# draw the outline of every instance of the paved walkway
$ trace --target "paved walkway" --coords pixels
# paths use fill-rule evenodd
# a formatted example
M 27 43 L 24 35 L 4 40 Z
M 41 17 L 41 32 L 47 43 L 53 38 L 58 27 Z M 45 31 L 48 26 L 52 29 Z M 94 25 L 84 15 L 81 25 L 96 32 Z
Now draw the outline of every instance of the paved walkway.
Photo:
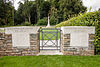
M 44 49 L 57 49 L 57 47 L 46 47 L 46 46 L 54 46 L 57 45 L 57 43 L 56 40 L 52 40 L 52 42 L 47 40 L 43 40 L 43 44 L 45 47 L 43 47 Z M 42 46 L 42 40 L 40 40 L 40 46 Z M 60 46 L 60 40 L 58 40 L 58 46 Z M 60 47 L 58 47 L 58 49 L 60 49 Z M 42 47 L 39 48 L 42 49 Z M 52 44 L 55 43 L 55 44 Z M 52 42 L 54 42 L 52 43 Z M 48 42 L 47 41 L 48 41 Z M 46 42 L 47 42 L 47 43 Z M 46 43 L 46 44 L 45 43 Z M 45 44 L 45 45 L 44 44 Z
M 39 54 L 37 55 L 63 55 L 63 53 L 58 50 L 41 50 Z
M 57 49 L 57 47 L 43 47 L 43 49 L 46 49 L 46 50 L 40 50 L 40 53 L 38 55 L 63 55 L 63 53 L 60 52 L 60 50 L 52 50 L 52 49 Z M 51 41 L 45 40 L 43 41 L 43 44 L 45 44 L 45 46 L 51 46 L 51 45 L 54 46 L 54 44 L 52 42 L 57 43 L 56 40 L 52 40 L 52 42 Z M 42 46 L 42 40 L 40 40 L 40 46 Z M 58 40 L 58 46 L 60 46 L 60 40 Z M 58 47 L 58 49 L 60 49 L 60 47 Z M 39 48 L 42 49 L 42 47 Z M 48 41 L 48 42 L 47 41 Z M 47 43 L 46 42 L 47 42 Z M 46 44 L 45 43 L 46 43 Z

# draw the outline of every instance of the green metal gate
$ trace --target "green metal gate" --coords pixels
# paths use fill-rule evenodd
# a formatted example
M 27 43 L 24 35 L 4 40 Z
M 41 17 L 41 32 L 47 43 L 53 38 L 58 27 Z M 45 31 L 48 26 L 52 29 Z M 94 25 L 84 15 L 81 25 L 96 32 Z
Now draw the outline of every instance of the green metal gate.
M 39 48 L 40 46 L 40 50 L 60 50 L 61 38 L 61 30 L 56 28 L 41 28 L 39 31 L 39 35 L 40 43 Z

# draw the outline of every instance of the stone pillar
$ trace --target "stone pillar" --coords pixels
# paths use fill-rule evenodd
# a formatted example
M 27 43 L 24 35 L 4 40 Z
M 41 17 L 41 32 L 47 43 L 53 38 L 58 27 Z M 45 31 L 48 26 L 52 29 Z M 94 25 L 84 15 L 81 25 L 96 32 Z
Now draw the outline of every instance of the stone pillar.
M 38 54 L 39 52 L 39 38 L 38 37 L 39 33 L 35 34 L 30 34 L 30 46 L 31 50 L 33 50 L 35 54 Z
M 11 55 L 12 51 L 12 36 L 13 35 L 9 34 L 0 33 L 0 55 L 3 56 L 7 56 Z
M 12 45 L 12 35 L 10 34 L 5 34 L 5 48 L 6 48 L 5 52 L 6 56 L 11 56 L 12 50 L 13 50 Z
M 2 56 L 6 54 L 4 53 L 6 49 L 5 48 L 5 40 L 4 33 L 0 33 L 0 56 Z
M 66 54 L 68 47 L 70 47 L 70 34 L 62 34 L 62 43 L 63 47 L 62 45 L 62 51 L 65 56 Z M 67 54 L 68 54 L 68 53 L 67 52 Z

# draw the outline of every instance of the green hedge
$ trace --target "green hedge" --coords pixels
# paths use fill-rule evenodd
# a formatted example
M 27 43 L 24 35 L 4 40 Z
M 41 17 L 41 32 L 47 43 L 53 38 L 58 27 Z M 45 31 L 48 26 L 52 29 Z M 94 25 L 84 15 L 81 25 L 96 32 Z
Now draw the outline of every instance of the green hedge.
M 74 17 L 66 21 L 59 23 L 61 24 L 56 25 L 56 27 L 67 26 L 95 26 L 96 30 L 95 38 L 94 43 L 96 48 L 96 52 L 94 53 L 99 54 L 100 54 L 100 11 L 95 11 L 97 12 L 90 12 L 83 14 L 78 15 L 80 16 Z

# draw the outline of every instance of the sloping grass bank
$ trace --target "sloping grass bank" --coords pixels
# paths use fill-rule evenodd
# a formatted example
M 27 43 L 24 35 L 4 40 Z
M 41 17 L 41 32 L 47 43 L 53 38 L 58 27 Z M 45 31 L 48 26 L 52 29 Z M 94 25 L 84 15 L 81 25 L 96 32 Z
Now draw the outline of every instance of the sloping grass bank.
M 55 56 L 7 56 L 0 58 L 0 67 L 100 67 L 100 56 L 65 56 L 61 55 L 63 56 L 53 55 Z

